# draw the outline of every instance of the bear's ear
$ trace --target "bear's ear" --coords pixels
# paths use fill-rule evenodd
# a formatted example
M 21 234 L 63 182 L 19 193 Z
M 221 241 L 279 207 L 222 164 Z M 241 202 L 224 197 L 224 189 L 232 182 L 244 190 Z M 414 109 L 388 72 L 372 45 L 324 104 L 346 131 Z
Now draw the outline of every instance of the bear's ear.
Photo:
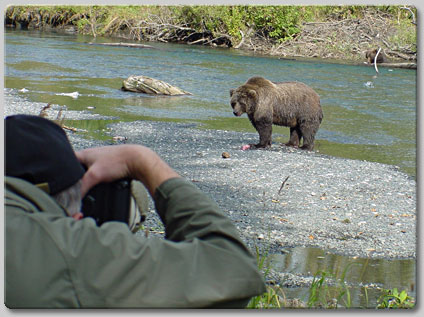
M 248 96 L 254 99 L 258 98 L 256 97 L 258 96 L 256 91 L 252 89 L 249 89 L 247 92 Z
M 230 89 L 230 98 L 233 94 L 234 92 L 234 89 Z

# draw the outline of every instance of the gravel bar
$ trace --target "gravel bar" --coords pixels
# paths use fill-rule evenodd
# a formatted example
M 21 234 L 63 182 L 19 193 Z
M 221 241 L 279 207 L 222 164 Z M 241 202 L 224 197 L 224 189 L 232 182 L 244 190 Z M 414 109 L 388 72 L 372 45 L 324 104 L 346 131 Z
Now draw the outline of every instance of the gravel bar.
M 316 152 L 311 152 L 290 148 L 274 143 L 271 150 L 241 150 L 242 144 L 257 143 L 258 133 L 246 133 L 200 129 L 195 124 L 143 121 L 112 123 L 107 132 L 110 136 L 110 142 L 89 139 L 77 132 L 66 131 L 76 150 L 92 146 L 115 144 L 117 139 L 126 139 L 120 142 L 143 144 L 153 149 L 183 176 L 190 180 L 216 201 L 238 228 L 242 238 L 253 251 L 256 245 L 262 250 L 266 249 L 273 253 L 294 247 L 314 247 L 345 256 L 393 259 L 416 257 L 416 181 L 393 166 L 371 162 L 326 156 Z M 38 114 L 44 104 L 29 102 L 11 90 L 4 90 L 5 116 L 16 113 Z M 109 119 L 86 111 L 66 111 L 66 119 L 96 120 Z M 146 226 L 155 236 L 155 232 L 160 235 L 163 228 L 150 203 L 151 211 L 146 220 Z M 223 152 L 228 152 L 229 158 L 223 158 Z
M 268 244 L 276 253 L 283 248 L 299 246 L 315 247 L 343 255 L 379 258 L 416 258 L 416 181 L 391 165 L 325 156 L 314 152 L 307 152 L 274 144 L 271 150 L 254 150 L 244 151 L 240 149 L 243 144 L 257 142 L 258 134 L 196 129 L 194 125 L 159 122 L 136 121 L 131 123 L 119 123 L 111 125 L 111 135 L 127 137 L 127 143 L 143 144 L 152 148 L 182 175 L 193 182 L 216 201 L 221 208 L 229 215 L 239 229 L 243 239 L 251 245 Z M 223 159 L 222 152 L 227 152 L 231 157 Z

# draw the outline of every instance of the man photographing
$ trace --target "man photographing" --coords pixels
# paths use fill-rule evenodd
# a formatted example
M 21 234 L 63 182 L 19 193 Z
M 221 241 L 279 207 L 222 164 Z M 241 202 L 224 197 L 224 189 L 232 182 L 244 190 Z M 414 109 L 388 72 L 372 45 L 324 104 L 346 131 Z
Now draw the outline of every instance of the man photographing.
M 254 259 L 240 238 L 234 226 L 214 202 L 190 182 L 181 177 L 153 151 L 141 145 L 122 145 L 87 149 L 74 153 L 64 131 L 56 123 L 40 117 L 25 115 L 18 115 L 5 118 L 5 223 L 5 305 L 10 308 L 151 308 L 225 307 L 243 308 L 251 297 L 265 292 L 265 286 Z M 140 180 L 153 198 L 157 212 L 165 227 L 165 239 L 149 239 L 134 235 L 125 223 L 114 221 L 106 222 L 99 227 L 93 219 L 84 216 L 80 208 L 81 200 L 96 184 L 110 182 L 125 178 Z

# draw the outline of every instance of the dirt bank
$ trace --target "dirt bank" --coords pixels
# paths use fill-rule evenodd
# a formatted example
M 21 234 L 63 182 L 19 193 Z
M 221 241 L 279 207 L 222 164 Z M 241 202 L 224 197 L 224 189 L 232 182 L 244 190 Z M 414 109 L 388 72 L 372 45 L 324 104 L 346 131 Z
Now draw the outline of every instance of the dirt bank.
M 364 11 L 364 18 L 351 18 L 341 19 L 337 17 L 329 17 L 327 21 L 319 22 L 307 22 L 302 25 L 300 34 L 294 38 L 279 44 L 274 44 L 260 39 L 252 40 L 246 40 L 242 47 L 250 50 L 262 52 L 271 55 L 289 58 L 290 57 L 318 58 L 352 62 L 366 62 L 365 52 L 371 48 L 381 48 L 390 61 L 416 61 L 417 57 L 416 52 L 416 47 L 409 45 L 403 46 L 396 43 L 393 39 L 395 35 L 400 33 L 399 26 L 393 23 L 393 17 L 387 14 L 370 11 Z M 252 44 L 246 44 L 252 41 Z

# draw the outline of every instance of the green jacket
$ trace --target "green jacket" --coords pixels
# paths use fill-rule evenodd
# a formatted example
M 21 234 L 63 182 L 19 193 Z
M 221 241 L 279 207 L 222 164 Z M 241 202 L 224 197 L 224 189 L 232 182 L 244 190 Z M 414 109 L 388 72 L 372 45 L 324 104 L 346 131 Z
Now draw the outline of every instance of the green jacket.
M 93 219 L 87 218 L 77 221 L 65 215 L 65 211 L 49 196 L 28 182 L 13 177 L 5 177 L 5 211 L 6 215 L 5 248 L 5 305 L 10 308 L 98 308 L 209 307 L 244 307 L 250 298 L 265 291 L 265 286 L 254 259 L 240 239 L 234 226 L 217 205 L 190 182 L 181 178 L 169 179 L 157 189 L 154 199 L 157 211 L 166 228 L 166 238 L 145 238 L 131 233 L 126 224 L 111 221 L 98 228 Z

